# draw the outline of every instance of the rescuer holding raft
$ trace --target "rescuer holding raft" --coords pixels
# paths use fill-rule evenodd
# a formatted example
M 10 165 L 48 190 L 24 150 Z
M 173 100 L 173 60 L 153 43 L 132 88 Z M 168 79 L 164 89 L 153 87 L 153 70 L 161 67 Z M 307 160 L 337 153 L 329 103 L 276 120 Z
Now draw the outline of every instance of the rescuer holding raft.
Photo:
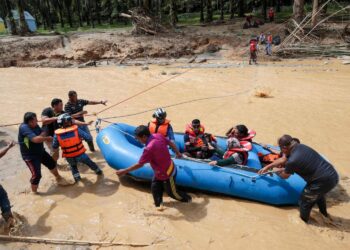
M 174 152 L 175 152 L 177 157 L 181 158 L 182 156 L 175 144 L 167 138 L 159 134 L 151 134 L 147 126 L 142 125 L 136 128 L 135 133 L 136 139 L 141 143 L 146 145 L 139 162 L 128 168 L 119 170 L 116 173 L 119 177 L 140 168 L 145 164 L 149 162 L 154 172 L 154 175 L 151 186 L 151 190 L 156 208 L 161 212 L 163 209 L 163 194 L 164 188 L 170 197 L 182 202 L 191 202 L 191 197 L 187 194 L 177 189 L 175 185 L 177 170 L 171 158 L 168 148 L 169 145 Z
M 332 165 L 313 149 L 303 144 L 298 143 L 298 139 L 293 138 L 289 135 L 284 135 L 278 139 L 278 143 L 284 155 L 259 171 L 260 175 L 275 167 L 284 166 L 284 167 L 279 174 L 280 177 L 286 179 L 290 177 L 290 175 L 295 173 L 301 176 L 305 180 L 307 184 L 302 193 L 299 201 L 300 211 L 300 216 L 303 221 L 308 222 L 312 208 L 316 204 L 317 204 L 321 213 L 326 217 L 328 217 L 325 195 L 335 187 L 339 180 L 338 174 Z

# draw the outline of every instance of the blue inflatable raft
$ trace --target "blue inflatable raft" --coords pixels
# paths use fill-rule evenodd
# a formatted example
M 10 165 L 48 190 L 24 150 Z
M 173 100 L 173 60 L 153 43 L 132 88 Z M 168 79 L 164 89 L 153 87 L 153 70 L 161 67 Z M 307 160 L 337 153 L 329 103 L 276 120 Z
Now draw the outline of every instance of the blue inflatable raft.
M 275 205 L 296 205 L 305 184 L 304 180 L 297 175 L 293 175 L 285 180 L 274 174 L 258 175 L 256 171 L 262 167 L 257 154 L 259 152 L 266 154 L 270 153 L 258 144 L 253 144 L 253 148 L 249 153 L 247 166 L 239 166 L 221 167 L 211 166 L 206 163 L 199 160 L 183 159 L 174 159 L 177 170 L 176 184 L 180 186 L 238 197 Z M 125 124 L 112 124 L 100 131 L 97 137 L 97 143 L 104 157 L 109 165 L 115 169 L 123 169 L 137 163 L 143 151 L 143 145 L 138 142 L 134 137 L 134 133 L 135 127 Z M 148 164 L 143 167 L 129 174 L 137 179 L 146 180 L 151 180 L 153 176 L 153 171 Z M 183 134 L 177 133 L 175 136 L 176 143 L 180 151 L 184 151 Z M 222 148 L 226 148 L 226 139 L 222 137 L 217 137 L 218 145 Z

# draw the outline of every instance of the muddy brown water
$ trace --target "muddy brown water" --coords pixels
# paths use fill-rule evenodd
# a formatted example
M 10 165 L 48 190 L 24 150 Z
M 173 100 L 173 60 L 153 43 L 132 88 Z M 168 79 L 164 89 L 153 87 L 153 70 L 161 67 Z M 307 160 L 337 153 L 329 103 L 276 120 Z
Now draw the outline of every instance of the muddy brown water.
M 314 249 L 348 249 L 350 242 L 350 227 L 349 206 L 350 183 L 348 134 L 350 106 L 349 91 L 350 69 L 337 60 L 294 60 L 254 66 L 245 65 L 226 67 L 202 66 L 176 78 L 163 85 L 103 113 L 99 117 L 124 115 L 181 102 L 187 103 L 166 109 L 176 131 L 183 131 L 186 123 L 197 117 L 205 124 L 207 131 L 222 136 L 228 127 L 238 123 L 243 123 L 257 131 L 256 142 L 275 143 L 278 136 L 287 133 L 297 137 L 323 154 L 335 165 L 342 177 L 340 184 L 329 196 L 329 211 L 333 218 L 333 223 L 320 216 L 316 209 L 312 212 L 313 222 L 307 226 L 299 220 L 297 207 L 285 207 L 281 208 L 235 198 L 198 192 L 193 193 L 193 204 L 182 204 L 165 197 L 166 209 L 162 214 L 154 209 L 148 184 L 139 184 L 126 178 L 119 179 L 105 162 L 100 152 L 89 154 L 105 171 L 104 178 L 98 178 L 87 168 L 81 167 L 83 180 L 80 184 L 65 187 L 57 186 L 47 170 L 43 168 L 43 177 L 39 188 L 43 195 L 35 196 L 29 194 L 29 172 L 22 160 L 17 145 L 0 162 L 0 182 L 7 190 L 15 211 L 23 216 L 22 236 L 98 241 L 117 241 L 149 244 L 149 249 L 226 249 L 230 248 L 289 249 L 303 248 Z M 93 100 L 108 99 L 110 105 L 168 78 L 184 70 L 185 65 L 164 66 L 149 66 L 149 70 L 143 70 L 139 67 L 103 67 L 79 69 L 17 68 L 0 69 L 0 124 L 19 122 L 26 111 L 40 112 L 49 105 L 52 98 L 60 97 L 66 102 L 68 90 L 75 89 L 81 98 Z M 1 249 L 50 249 L 58 246 L 1 242 Z M 137 125 L 147 123 L 151 117 L 151 111 L 141 114 L 112 120 Z M 1 128 L 0 140 L 2 145 L 11 138 L 16 139 L 17 127 Z M 253 95 L 258 91 L 269 92 L 270 98 L 257 98 Z M 65 167 L 60 171 L 67 179 L 72 180 L 71 174 Z M 99 105 L 85 108 L 91 113 L 103 109 Z M 60 246 L 56 249 L 76 249 L 70 246 Z M 228 95 L 222 98 L 204 99 L 208 97 Z M 193 102 L 186 101 L 200 98 L 204 100 Z

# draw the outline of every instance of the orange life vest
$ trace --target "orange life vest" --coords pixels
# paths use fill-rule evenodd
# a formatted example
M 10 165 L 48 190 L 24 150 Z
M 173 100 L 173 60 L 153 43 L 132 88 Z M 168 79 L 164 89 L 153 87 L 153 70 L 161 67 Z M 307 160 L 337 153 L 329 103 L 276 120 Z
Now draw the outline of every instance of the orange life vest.
M 246 149 L 244 148 L 234 148 L 227 150 L 224 155 L 223 158 L 223 159 L 227 159 L 233 155 L 233 154 L 238 153 L 243 156 L 243 160 L 242 165 L 246 165 L 246 164 L 248 160 L 248 153 Z
M 253 139 L 256 135 L 256 131 L 252 130 L 248 130 L 248 136 L 241 138 L 236 138 L 240 141 L 246 141 L 250 142 L 252 141 L 252 137 Z
M 166 137 L 168 129 L 170 122 L 171 121 L 166 119 L 163 124 L 158 124 L 156 119 L 153 119 L 149 124 L 149 129 L 151 134 L 158 133 L 159 133 Z
M 258 153 L 258 156 L 261 162 L 267 164 L 269 164 L 273 162 L 282 156 L 280 156 L 280 155 L 272 153 L 264 155 L 262 153 Z
M 250 51 L 253 52 L 257 50 L 257 42 L 255 40 L 251 40 L 250 43 Z
M 61 128 L 56 130 L 55 133 L 62 150 L 62 157 L 69 158 L 73 158 L 82 155 L 86 150 L 78 133 L 78 125 L 74 125 L 66 128 Z
M 196 147 L 199 147 L 204 145 L 204 143 L 201 137 L 203 136 L 205 131 L 205 127 L 202 125 L 200 125 L 199 132 L 198 134 L 195 133 L 193 128 L 191 124 L 188 124 L 186 127 L 185 133 L 189 135 L 191 144 Z
M 268 35 L 267 37 L 267 41 L 270 43 L 272 43 L 273 39 L 272 35 Z

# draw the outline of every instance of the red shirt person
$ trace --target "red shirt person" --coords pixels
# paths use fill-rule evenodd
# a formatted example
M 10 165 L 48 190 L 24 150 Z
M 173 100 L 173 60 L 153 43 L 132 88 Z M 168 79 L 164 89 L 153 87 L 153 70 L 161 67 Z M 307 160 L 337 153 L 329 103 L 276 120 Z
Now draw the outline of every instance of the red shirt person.
M 177 169 L 171 158 L 168 148 L 169 145 L 180 159 L 182 156 L 174 143 L 160 134 L 151 134 L 148 127 L 142 125 L 137 127 L 135 131 L 136 139 L 140 142 L 146 145 L 139 162 L 128 168 L 116 171 L 116 175 L 121 176 L 137 169 L 141 168 L 145 164 L 149 162 L 154 172 L 154 177 L 151 185 L 151 189 L 155 205 L 159 210 L 163 210 L 163 193 L 165 187 L 165 190 L 171 198 L 184 202 L 191 202 L 191 197 L 184 192 L 177 190 L 175 183 Z

